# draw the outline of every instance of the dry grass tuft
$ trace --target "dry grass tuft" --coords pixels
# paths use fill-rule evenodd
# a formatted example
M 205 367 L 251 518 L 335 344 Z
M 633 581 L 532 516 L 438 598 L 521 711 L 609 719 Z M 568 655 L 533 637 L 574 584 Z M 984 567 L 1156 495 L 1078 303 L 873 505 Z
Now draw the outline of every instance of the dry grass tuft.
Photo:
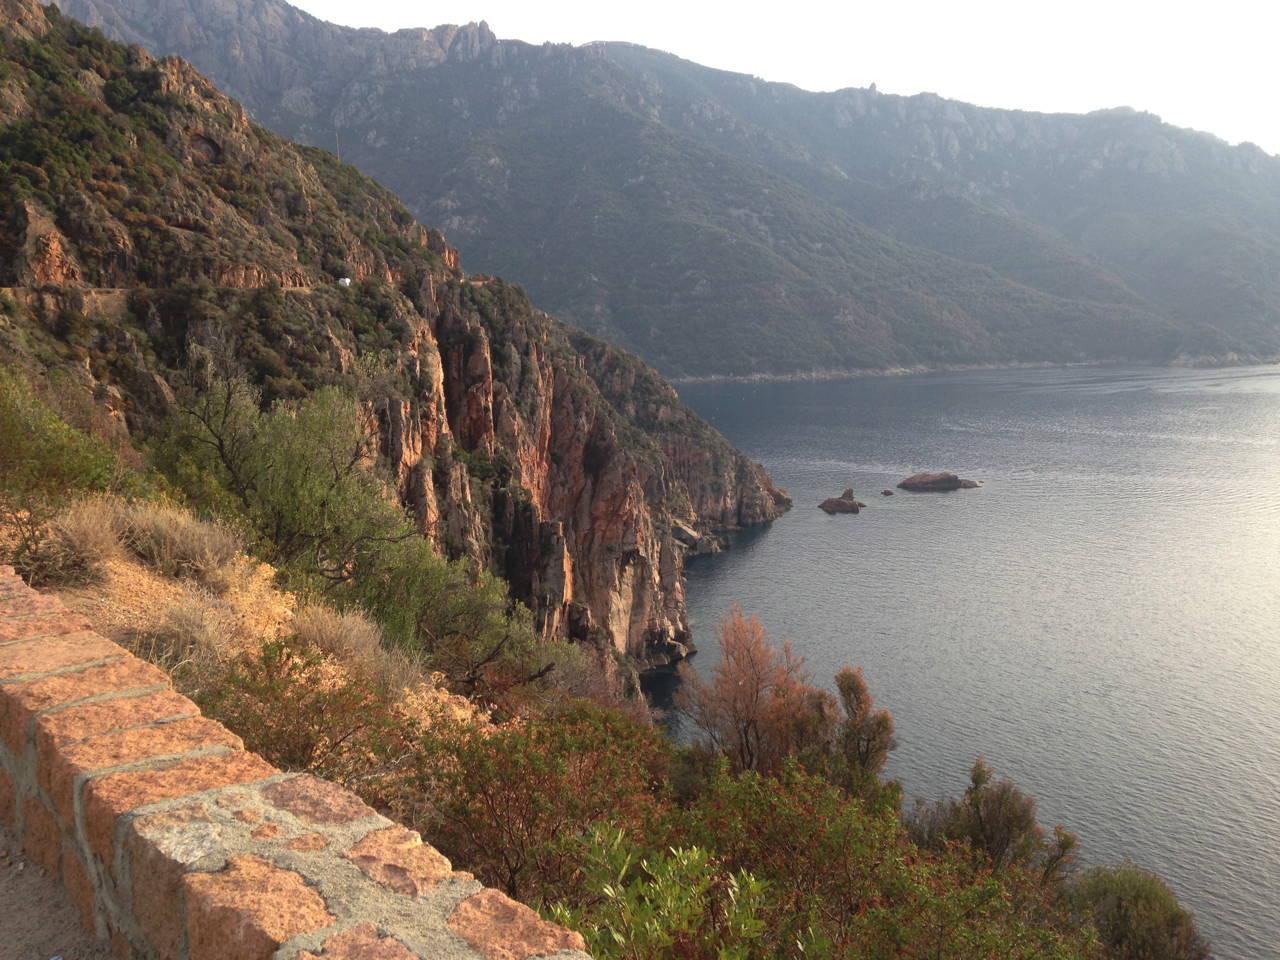
M 242 544 L 234 531 L 222 524 L 199 520 L 188 511 L 169 504 L 147 501 L 128 502 L 111 496 L 96 496 L 77 501 L 57 515 L 46 527 L 33 547 L 24 551 L 20 563 L 24 577 L 37 586 L 68 586 L 101 582 L 107 562 L 121 555 L 123 546 L 147 566 L 168 577 L 192 579 L 219 593 L 227 591 L 236 575 Z
M 218 592 L 224 592 L 230 584 L 235 562 L 241 551 L 241 542 L 235 532 L 222 524 L 199 520 L 186 510 L 162 503 L 142 502 L 128 504 L 117 502 L 116 515 L 121 539 L 140 560 L 165 575 L 193 579 Z
M 195 696 L 220 682 L 226 668 L 226 640 L 219 601 L 207 590 L 198 586 L 186 585 L 180 594 L 155 621 L 132 631 L 125 631 L 115 639 L 137 656 L 159 666 L 171 675 L 177 688 L 187 695 Z
M 114 519 L 114 501 L 105 497 L 94 497 L 75 502 L 54 517 L 33 547 L 22 554 L 18 564 L 20 571 L 29 582 L 36 586 L 98 583 L 103 579 L 107 562 L 121 553 L 121 545 Z
M 420 684 L 423 678 L 418 664 L 402 652 L 385 649 L 380 628 L 359 611 L 340 612 L 322 605 L 310 605 L 299 611 L 294 620 L 295 636 L 301 644 L 315 648 L 330 656 L 351 670 L 372 678 L 386 691 L 398 691 Z
M 241 558 L 229 567 L 229 586 L 219 593 L 188 580 L 176 580 L 139 561 L 131 552 L 123 551 L 106 563 L 103 581 L 90 585 L 64 585 L 55 592 L 69 608 L 86 616 L 100 633 L 168 669 L 191 659 L 184 651 L 213 647 L 216 662 L 228 663 L 245 652 L 260 650 L 265 642 L 281 639 L 292 632 L 294 597 L 275 588 L 273 568 Z M 201 664 L 210 658 L 194 658 Z
M 339 612 L 323 605 L 311 605 L 300 610 L 295 617 L 294 628 L 298 640 L 305 645 L 312 646 L 347 663 L 368 662 L 382 652 L 382 639 L 379 627 L 358 611 Z

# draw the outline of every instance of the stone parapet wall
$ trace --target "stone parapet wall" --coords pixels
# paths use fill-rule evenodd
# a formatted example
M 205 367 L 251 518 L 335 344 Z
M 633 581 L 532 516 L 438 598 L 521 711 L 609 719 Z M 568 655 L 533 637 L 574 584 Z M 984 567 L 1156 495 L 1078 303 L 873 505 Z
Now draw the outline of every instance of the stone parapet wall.
M 253 754 L 226 728 L 202 716 L 194 703 L 173 691 L 167 675 L 92 631 L 87 621 L 23 584 L 10 567 L 0 566 L 0 822 L 18 838 L 27 857 L 63 882 L 91 931 L 111 941 L 116 956 L 176 960 L 338 960 L 525 960 L 532 957 L 587 960 L 581 936 L 540 919 L 533 911 L 457 870 L 416 833 L 385 819 L 344 788 L 304 774 L 284 774 Z

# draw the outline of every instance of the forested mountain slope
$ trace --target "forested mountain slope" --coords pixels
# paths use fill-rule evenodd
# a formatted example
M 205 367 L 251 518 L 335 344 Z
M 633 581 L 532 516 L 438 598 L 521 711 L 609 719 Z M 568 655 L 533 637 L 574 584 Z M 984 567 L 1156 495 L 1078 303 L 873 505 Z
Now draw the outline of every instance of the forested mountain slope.
M 67 11 L 119 37 L 186 56 L 243 100 L 263 123 L 290 137 L 334 149 L 396 191 L 418 217 L 441 226 L 463 245 L 474 268 L 515 277 L 556 314 L 640 353 L 668 375 L 741 374 L 974 363 L 1263 358 L 1280 355 L 1280 161 L 1249 145 L 1236 147 L 1126 109 L 1078 116 L 986 109 L 927 95 L 900 97 L 864 90 L 817 93 L 715 70 L 630 44 L 542 45 L 497 39 L 485 24 L 385 33 L 326 24 L 279 0 L 59 0 Z

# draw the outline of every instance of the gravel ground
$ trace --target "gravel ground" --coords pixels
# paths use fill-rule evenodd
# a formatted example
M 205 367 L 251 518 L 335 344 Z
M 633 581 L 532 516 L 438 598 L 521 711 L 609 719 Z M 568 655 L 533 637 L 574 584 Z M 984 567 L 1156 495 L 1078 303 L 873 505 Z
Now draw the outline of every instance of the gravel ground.
M 80 923 L 78 912 L 61 886 L 46 875 L 43 870 L 24 859 L 10 834 L 0 827 L 0 960 L 111 960 L 109 948 L 84 931 Z

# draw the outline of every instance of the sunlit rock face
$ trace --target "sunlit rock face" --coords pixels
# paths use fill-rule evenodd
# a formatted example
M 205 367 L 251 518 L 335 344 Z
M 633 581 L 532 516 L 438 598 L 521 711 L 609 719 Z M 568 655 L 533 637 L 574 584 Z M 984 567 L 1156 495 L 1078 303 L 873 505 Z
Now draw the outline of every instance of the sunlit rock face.
M 406 350 L 420 381 L 416 398 L 387 404 L 379 413 L 388 459 L 423 532 L 454 555 L 467 555 L 503 574 L 533 610 L 544 632 L 604 643 L 648 666 L 684 656 L 689 645 L 682 576 L 691 531 L 713 543 L 727 529 L 771 521 L 791 505 L 759 466 L 746 460 L 682 405 L 673 390 L 640 361 L 583 334 L 572 334 L 530 306 L 524 296 L 499 280 L 474 281 L 445 269 L 430 284 L 436 293 Z M 499 482 L 478 494 L 475 471 L 492 471 Z M 484 305 L 501 303 L 504 308 L 492 313 Z

